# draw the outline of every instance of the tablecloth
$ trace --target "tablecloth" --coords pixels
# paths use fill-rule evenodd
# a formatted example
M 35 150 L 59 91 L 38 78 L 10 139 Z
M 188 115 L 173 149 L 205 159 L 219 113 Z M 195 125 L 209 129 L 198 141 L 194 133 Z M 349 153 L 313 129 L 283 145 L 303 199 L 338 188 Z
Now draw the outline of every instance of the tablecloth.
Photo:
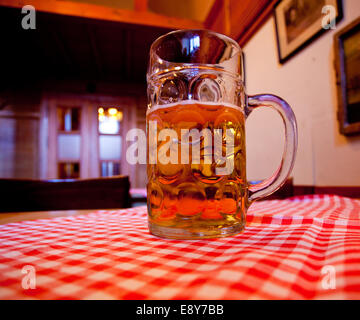
M 253 203 L 248 212 L 246 230 L 241 234 L 226 238 L 199 240 L 165 240 L 149 234 L 147 227 L 146 207 L 141 207 L 119 210 L 99 210 L 86 215 L 10 223 L 0 226 L 0 299 L 207 299 L 360 299 L 360 201 L 332 195 L 314 195 Z

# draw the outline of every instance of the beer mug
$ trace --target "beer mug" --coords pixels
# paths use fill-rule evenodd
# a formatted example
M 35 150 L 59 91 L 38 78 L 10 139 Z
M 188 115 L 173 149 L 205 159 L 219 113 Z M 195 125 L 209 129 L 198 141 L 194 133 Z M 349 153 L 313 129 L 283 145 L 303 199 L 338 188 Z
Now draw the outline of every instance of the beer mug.
M 147 198 L 149 230 L 154 235 L 166 238 L 179 239 L 197 239 L 223 237 L 237 234 L 244 230 L 247 209 L 255 200 L 268 196 L 282 186 L 292 169 L 294 163 L 297 145 L 297 128 L 295 116 L 289 105 L 279 97 L 269 94 L 247 96 L 244 85 L 244 73 L 242 52 L 237 42 L 224 35 L 205 30 L 178 30 L 160 37 L 151 45 L 147 77 L 148 106 L 146 115 L 147 133 Z M 282 117 L 285 129 L 285 148 L 280 166 L 272 176 L 262 181 L 248 182 L 246 178 L 245 121 L 251 112 L 258 107 L 268 107 L 276 110 Z

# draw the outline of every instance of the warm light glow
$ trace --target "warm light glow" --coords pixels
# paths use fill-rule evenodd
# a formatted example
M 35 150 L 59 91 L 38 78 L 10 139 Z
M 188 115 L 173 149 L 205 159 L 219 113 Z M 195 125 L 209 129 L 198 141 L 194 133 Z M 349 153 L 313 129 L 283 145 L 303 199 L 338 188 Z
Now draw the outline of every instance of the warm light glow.
M 118 134 L 120 131 L 120 122 L 122 121 L 123 117 L 123 112 L 114 107 L 110 107 L 112 108 L 99 108 L 98 110 L 99 130 L 100 134 Z
M 109 108 L 108 111 L 109 114 L 112 115 L 116 115 L 118 112 L 119 111 L 115 108 Z

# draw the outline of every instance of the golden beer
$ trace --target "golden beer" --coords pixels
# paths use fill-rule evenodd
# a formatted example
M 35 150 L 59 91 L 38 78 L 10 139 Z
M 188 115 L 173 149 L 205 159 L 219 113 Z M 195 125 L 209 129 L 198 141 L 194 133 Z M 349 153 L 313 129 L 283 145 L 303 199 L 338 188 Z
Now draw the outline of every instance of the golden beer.
M 197 101 L 183 101 L 177 104 L 155 106 L 147 112 L 147 145 L 149 152 L 155 151 L 156 163 L 152 163 L 148 157 L 147 166 L 148 182 L 147 186 L 149 221 L 150 228 L 166 227 L 167 232 L 173 232 L 176 239 L 176 229 L 180 229 L 182 233 L 187 231 L 191 234 L 205 234 L 211 238 L 212 229 L 216 235 L 221 228 L 228 235 L 231 228 L 238 230 L 243 227 L 245 216 L 245 195 L 247 191 L 246 180 L 244 114 L 240 107 L 229 104 L 204 103 Z M 230 174 L 218 175 L 216 169 L 226 165 L 217 162 L 215 157 L 216 147 L 213 142 L 221 141 L 222 145 L 217 149 L 222 151 L 222 157 L 227 156 L 226 161 L 234 163 Z M 177 148 L 177 162 L 161 164 L 161 157 L 165 155 L 162 148 L 167 142 L 166 157 Z M 171 140 L 170 136 L 166 141 L 159 141 L 159 135 L 163 129 L 172 129 L 177 135 L 177 139 Z M 209 136 L 200 135 L 196 142 L 187 137 L 185 144 L 185 135 L 194 128 L 200 132 L 205 129 Z M 233 137 L 232 153 L 226 155 L 226 130 L 231 130 Z M 181 158 L 181 149 L 188 146 L 189 162 Z M 193 161 L 193 150 L 196 146 L 200 150 L 200 161 Z M 150 122 L 155 129 L 156 134 L 151 137 L 149 127 Z M 216 140 L 215 135 L 224 135 Z M 205 160 L 206 155 L 211 162 Z M 212 139 L 212 144 L 206 145 Z

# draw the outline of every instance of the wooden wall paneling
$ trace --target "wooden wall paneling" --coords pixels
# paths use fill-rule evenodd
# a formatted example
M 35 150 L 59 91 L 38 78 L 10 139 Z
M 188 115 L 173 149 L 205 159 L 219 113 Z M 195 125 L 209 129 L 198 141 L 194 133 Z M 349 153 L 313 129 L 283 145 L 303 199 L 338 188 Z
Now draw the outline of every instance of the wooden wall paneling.
M 48 179 L 48 169 L 49 163 L 48 159 L 49 131 L 49 108 L 47 99 L 43 99 L 40 106 L 40 110 L 39 145 L 39 179 Z
M 39 132 L 39 115 L 34 113 L 12 112 L 0 112 L 0 177 L 9 178 L 28 178 L 33 179 L 38 178 L 39 172 L 39 144 L 38 140 Z
M 231 11 L 230 4 L 230 0 L 224 0 L 223 10 L 224 20 L 224 31 L 226 35 L 231 35 L 231 14 L 230 9 Z
M 315 192 L 315 188 L 314 186 L 306 185 L 294 185 L 294 189 L 293 187 L 294 192 L 294 196 L 306 195 L 310 194 L 314 194 Z
M 99 153 L 99 146 L 98 123 L 98 109 L 100 105 L 97 101 L 86 100 L 88 101 L 85 104 L 88 115 L 88 128 L 89 136 L 87 142 L 91 147 L 87 149 L 89 153 L 88 156 L 88 178 L 95 178 L 100 177 Z
M 129 130 L 136 127 L 136 107 L 137 105 L 136 98 L 129 98 L 126 112 L 128 121 L 123 121 L 123 129 L 122 160 L 121 164 L 122 166 L 122 170 L 123 174 L 129 175 L 131 189 L 132 188 L 136 187 L 136 179 L 137 165 L 132 165 L 127 162 L 126 157 L 126 152 L 128 147 L 131 143 L 126 141 L 126 135 Z M 125 120 L 125 116 L 124 119 Z
M 91 107 L 86 100 L 80 99 L 82 100 L 72 106 L 81 106 L 81 123 L 80 127 L 81 135 L 81 140 L 80 149 L 81 147 L 80 156 L 80 178 L 89 178 L 91 170 L 90 151 L 92 147 L 91 134 L 91 127 L 94 125 L 91 122 Z
M 48 107 L 48 129 L 49 127 L 48 136 L 48 166 L 47 179 L 57 179 L 57 126 L 56 103 L 55 99 L 51 98 L 46 98 Z
M 22 180 L 0 179 L 0 204 L 0 212 L 22 212 L 26 211 L 59 210 L 99 209 L 112 208 L 126 208 L 130 206 L 129 187 L 129 182 L 128 177 L 120 176 L 116 177 L 99 179 L 89 179 L 58 181 L 42 181 L 26 179 Z
M 314 193 L 317 194 L 335 194 L 341 196 L 347 197 L 360 199 L 360 186 L 314 186 Z
M 213 5 L 204 24 L 206 28 L 225 34 L 238 41 L 242 47 L 261 26 L 272 13 L 277 0 L 229 0 L 216 0 Z
M 0 117 L 0 151 L 1 149 L 0 156 L 0 178 L 11 178 L 13 175 L 13 167 L 15 148 L 14 150 L 15 132 L 15 120 L 11 118 L 5 117 Z
M 49 113 L 48 122 L 48 170 L 47 179 L 58 179 L 58 163 L 60 159 L 58 157 L 58 128 L 57 109 L 59 106 L 66 107 L 78 107 L 81 109 L 80 132 L 80 158 L 79 162 L 80 166 L 80 178 L 87 178 L 89 170 L 87 156 L 87 147 L 85 143 L 87 138 L 87 120 L 87 113 L 83 106 L 84 100 L 80 98 L 72 96 L 68 96 L 60 94 L 51 94 L 43 98 L 47 101 Z
M 34 179 L 38 178 L 39 174 L 39 169 L 38 165 L 39 161 L 39 143 L 38 139 L 39 133 L 39 117 L 35 118 L 27 118 L 21 117 L 16 119 L 16 123 L 15 160 L 14 158 L 15 171 L 13 175 L 16 178 L 30 178 Z
M 271 195 L 262 200 L 283 199 L 295 196 L 314 195 L 318 195 L 327 194 L 360 199 L 360 186 L 322 186 L 300 185 L 293 185 L 293 178 L 289 178 L 281 188 Z
M 136 120 L 136 127 L 142 130 L 146 133 L 146 119 L 147 101 L 145 97 L 141 97 L 137 99 Z M 146 164 L 137 164 L 136 167 L 136 183 L 134 187 L 137 188 L 144 188 L 146 187 L 147 177 L 147 170 L 146 172 L 147 167 Z
M 236 23 L 239 24 L 236 18 L 233 17 L 231 23 L 233 27 L 234 32 L 230 35 L 239 42 L 240 46 L 244 46 L 257 31 L 266 21 L 272 14 L 275 6 L 278 0 L 263 0 L 262 2 L 262 6 L 257 7 L 257 11 L 253 11 L 253 13 L 249 18 L 245 28 L 236 32 Z M 261 2 L 261 1 L 252 1 L 251 4 L 257 4 Z
M 243 33 L 256 18 L 257 16 L 270 0 L 255 0 L 257 1 L 250 0 L 243 0 L 241 1 L 231 0 L 230 6 L 231 8 L 231 17 L 230 17 L 232 28 L 232 32 L 231 36 L 236 39 Z
M 134 0 L 134 7 L 135 11 L 147 11 L 148 7 L 148 0 Z
M 226 18 L 230 17 L 226 14 L 226 10 L 225 1 L 223 0 L 215 0 L 213 5 L 209 12 L 209 13 L 204 23 L 205 28 L 208 29 L 225 34 L 226 34 L 226 31 L 230 31 L 231 30 L 226 30 L 227 28 L 231 28 L 231 25 L 229 25 L 229 21 L 227 22 L 226 23 Z M 230 2 L 226 0 L 226 5 Z

